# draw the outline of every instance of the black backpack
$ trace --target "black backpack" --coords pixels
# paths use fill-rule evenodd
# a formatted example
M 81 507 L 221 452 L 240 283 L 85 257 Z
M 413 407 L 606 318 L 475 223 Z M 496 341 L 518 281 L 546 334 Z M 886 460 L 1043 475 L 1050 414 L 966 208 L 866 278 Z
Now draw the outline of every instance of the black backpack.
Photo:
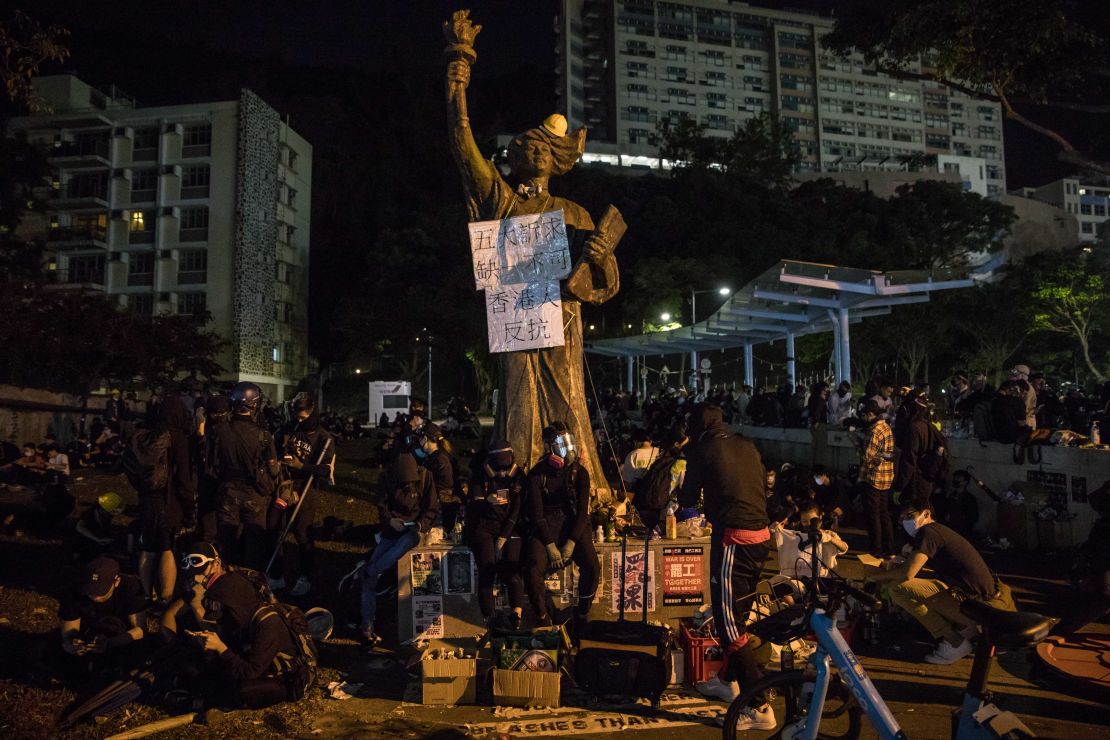
M 671 469 L 677 458 L 673 455 L 663 454 L 651 464 L 648 470 L 633 486 L 633 503 L 637 510 L 662 511 L 667 505 L 671 497 L 672 483 Z
M 278 653 L 274 660 L 275 671 L 286 679 L 290 694 L 297 699 L 302 698 L 316 680 L 318 661 L 318 652 L 312 637 L 305 614 L 297 607 L 279 602 L 262 606 L 253 619 L 258 623 L 272 617 L 278 617 L 290 633 L 296 654 Z
M 172 440 L 170 432 L 166 430 L 139 429 L 133 433 L 123 452 L 121 462 L 123 470 L 131 484 L 139 494 L 143 495 L 166 488 L 170 478 L 170 451 Z
M 261 571 L 242 566 L 232 565 L 228 565 L 226 568 L 228 572 L 238 574 L 248 581 L 263 604 L 273 605 L 278 603 L 276 596 L 273 593 L 269 586 L 268 578 Z

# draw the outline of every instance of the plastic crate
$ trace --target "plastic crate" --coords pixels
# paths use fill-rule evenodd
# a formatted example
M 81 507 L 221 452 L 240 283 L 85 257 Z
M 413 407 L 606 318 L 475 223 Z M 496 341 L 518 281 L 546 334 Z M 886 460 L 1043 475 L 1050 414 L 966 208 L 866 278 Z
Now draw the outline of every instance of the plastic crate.
M 686 683 L 691 686 L 695 686 L 699 682 L 709 680 L 719 672 L 724 663 L 723 653 L 715 637 L 697 635 L 694 631 L 692 620 L 682 619 L 680 625 L 680 642 L 685 653 L 684 670 Z

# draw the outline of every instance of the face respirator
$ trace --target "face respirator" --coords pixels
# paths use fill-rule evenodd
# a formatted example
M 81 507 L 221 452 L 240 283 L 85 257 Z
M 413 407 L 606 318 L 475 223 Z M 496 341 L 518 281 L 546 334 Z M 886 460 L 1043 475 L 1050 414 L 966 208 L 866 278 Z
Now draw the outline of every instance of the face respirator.
M 555 468 L 561 468 L 568 464 L 572 464 L 576 458 L 577 454 L 573 436 L 567 431 L 556 436 L 547 444 L 548 450 L 548 462 Z

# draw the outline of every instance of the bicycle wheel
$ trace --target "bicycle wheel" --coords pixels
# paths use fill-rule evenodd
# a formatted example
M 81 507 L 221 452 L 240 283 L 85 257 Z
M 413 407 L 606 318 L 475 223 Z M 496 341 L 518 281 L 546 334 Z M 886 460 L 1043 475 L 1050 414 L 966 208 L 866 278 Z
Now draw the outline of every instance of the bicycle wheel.
M 803 685 L 807 679 L 806 671 L 796 670 L 769 676 L 741 694 L 730 706 L 725 716 L 722 738 L 726 740 L 755 737 L 784 739 L 794 737 L 794 724 L 804 720 L 808 709 L 808 697 L 802 699 Z M 819 738 L 838 738 L 852 740 L 859 737 L 862 710 L 838 676 L 834 674 L 830 683 L 822 716 Z M 774 730 L 737 730 L 737 723 L 743 709 L 749 706 L 754 696 L 765 691 L 769 696 L 769 703 L 775 714 L 776 726 Z

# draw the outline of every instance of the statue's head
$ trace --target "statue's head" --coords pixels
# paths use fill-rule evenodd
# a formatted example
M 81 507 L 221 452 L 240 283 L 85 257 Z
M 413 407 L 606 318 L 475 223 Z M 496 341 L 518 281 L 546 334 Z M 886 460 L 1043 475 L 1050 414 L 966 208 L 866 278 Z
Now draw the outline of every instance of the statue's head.
M 526 131 L 514 137 L 507 149 L 508 163 L 512 173 L 517 179 L 524 180 L 540 176 L 554 176 L 564 174 L 572 168 L 584 150 L 586 129 L 581 128 L 569 133 L 567 121 L 562 115 L 554 114 L 545 119 L 541 126 Z

